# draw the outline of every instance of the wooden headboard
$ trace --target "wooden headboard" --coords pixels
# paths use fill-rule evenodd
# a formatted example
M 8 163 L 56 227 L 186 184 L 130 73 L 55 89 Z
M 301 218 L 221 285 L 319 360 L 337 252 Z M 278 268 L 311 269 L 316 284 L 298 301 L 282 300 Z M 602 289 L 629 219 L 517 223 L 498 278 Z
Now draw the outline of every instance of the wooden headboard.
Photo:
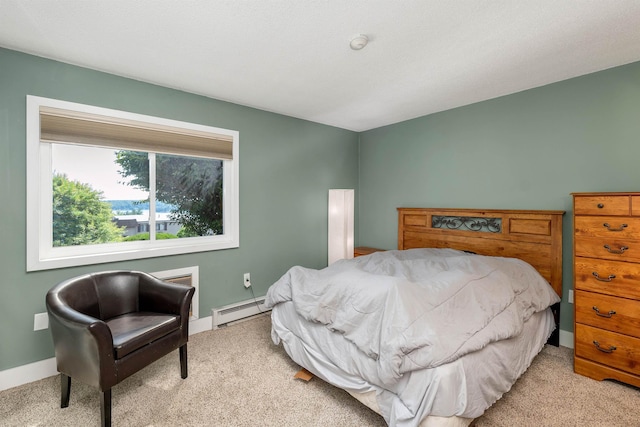
M 551 285 L 558 295 L 562 298 L 562 217 L 565 211 L 535 210 L 519 210 L 424 208 L 398 208 L 399 215 L 398 226 L 398 250 L 429 247 L 438 248 L 449 248 L 473 252 L 482 255 L 519 258 L 531 264 Z

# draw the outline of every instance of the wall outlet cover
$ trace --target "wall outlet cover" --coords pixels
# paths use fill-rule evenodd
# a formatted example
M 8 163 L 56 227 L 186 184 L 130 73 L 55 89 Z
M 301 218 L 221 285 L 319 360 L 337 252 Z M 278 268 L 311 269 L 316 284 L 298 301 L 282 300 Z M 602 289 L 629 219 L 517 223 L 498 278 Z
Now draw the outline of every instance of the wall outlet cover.
M 38 313 L 34 315 L 34 331 L 40 330 L 49 328 L 48 327 L 48 315 L 45 311 L 44 313 Z

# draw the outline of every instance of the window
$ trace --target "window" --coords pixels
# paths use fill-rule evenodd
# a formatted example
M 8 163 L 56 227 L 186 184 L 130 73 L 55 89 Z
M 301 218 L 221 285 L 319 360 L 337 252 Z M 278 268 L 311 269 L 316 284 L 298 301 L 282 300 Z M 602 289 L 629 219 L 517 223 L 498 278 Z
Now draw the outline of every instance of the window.
M 27 271 L 47 269 L 239 247 L 238 132 L 183 122 L 38 97 L 27 96 Z

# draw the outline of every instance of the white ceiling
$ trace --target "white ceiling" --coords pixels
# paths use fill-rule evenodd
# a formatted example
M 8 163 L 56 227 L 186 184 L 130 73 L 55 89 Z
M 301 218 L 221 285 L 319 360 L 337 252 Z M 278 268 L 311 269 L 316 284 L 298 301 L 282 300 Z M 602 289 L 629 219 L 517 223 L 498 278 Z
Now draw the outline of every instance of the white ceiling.
M 640 0 L 230 0 L 0 0 L 0 46 L 239 104 L 357 131 L 362 131 L 496 97 L 640 60 Z M 371 40 L 363 50 L 353 52 L 348 45 L 351 38 L 361 32 Z

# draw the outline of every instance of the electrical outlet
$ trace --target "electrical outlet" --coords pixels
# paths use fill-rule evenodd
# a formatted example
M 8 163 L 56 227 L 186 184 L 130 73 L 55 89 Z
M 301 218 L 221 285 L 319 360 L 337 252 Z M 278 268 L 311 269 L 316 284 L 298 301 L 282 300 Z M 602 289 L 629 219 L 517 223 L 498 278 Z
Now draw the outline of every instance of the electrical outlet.
M 574 302 L 574 292 L 573 290 L 569 290 L 568 297 L 568 302 L 571 304 L 575 303 Z
M 250 273 L 244 273 L 244 279 L 243 283 L 246 289 L 247 288 L 251 287 L 250 277 Z
M 38 313 L 34 315 L 34 331 L 40 330 L 49 328 L 48 327 L 48 315 L 45 311 L 44 313 Z

